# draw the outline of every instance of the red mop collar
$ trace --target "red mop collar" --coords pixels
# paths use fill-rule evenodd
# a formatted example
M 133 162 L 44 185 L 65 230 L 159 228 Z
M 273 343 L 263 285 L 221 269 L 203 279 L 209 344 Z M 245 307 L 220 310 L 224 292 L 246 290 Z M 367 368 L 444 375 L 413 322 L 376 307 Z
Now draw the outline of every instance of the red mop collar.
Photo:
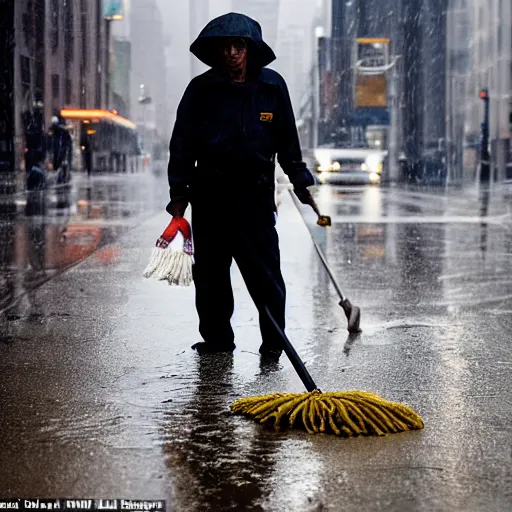
M 166 228 L 157 241 L 155 246 L 159 247 L 166 248 L 169 244 L 176 236 L 178 232 L 181 232 L 185 240 L 185 253 L 190 245 L 191 247 L 191 241 L 192 237 L 191 232 L 191 228 L 189 222 L 185 218 L 181 217 L 173 217 L 171 221 Z

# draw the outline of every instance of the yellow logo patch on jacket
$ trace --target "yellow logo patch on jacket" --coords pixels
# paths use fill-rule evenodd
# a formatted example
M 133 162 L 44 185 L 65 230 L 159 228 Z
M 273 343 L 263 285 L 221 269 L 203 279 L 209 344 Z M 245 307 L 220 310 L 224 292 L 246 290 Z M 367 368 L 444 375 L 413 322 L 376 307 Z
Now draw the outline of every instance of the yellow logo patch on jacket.
M 272 122 L 273 118 L 273 113 L 266 112 L 262 112 L 261 114 L 260 112 L 260 121 L 267 122 Z

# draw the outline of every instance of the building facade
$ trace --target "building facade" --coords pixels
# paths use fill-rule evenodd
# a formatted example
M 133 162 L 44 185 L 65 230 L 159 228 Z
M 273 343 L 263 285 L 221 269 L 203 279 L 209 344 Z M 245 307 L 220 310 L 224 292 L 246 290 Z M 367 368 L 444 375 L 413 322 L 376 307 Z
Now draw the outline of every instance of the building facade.
M 112 42 L 111 75 L 111 102 L 112 108 L 119 112 L 119 114 L 130 119 L 131 107 L 130 95 L 131 91 L 131 41 L 124 39 L 114 38 Z
M 287 83 L 294 111 L 298 112 L 300 108 L 300 102 L 307 80 L 307 69 L 304 67 L 306 46 L 304 36 L 304 27 L 299 25 L 286 25 L 284 29 L 279 34 L 279 41 L 276 49 L 277 59 L 271 66 L 283 75 Z
M 103 0 L 15 0 L 14 5 L 13 28 L 14 46 L 12 52 L 13 84 L 13 95 L 14 169 L 24 169 L 23 157 L 26 140 L 27 123 L 36 122 L 44 132 L 48 130 L 52 115 L 58 115 L 64 107 L 83 108 L 108 108 L 108 95 L 109 87 L 107 78 L 108 68 L 107 22 L 103 18 Z
M 478 143 L 478 127 L 475 132 L 474 127 L 468 131 L 466 137 L 466 117 L 468 108 L 467 99 L 470 74 L 471 58 L 471 33 L 470 0 L 450 0 L 447 12 L 447 42 L 446 65 L 446 139 L 448 183 L 461 183 L 465 181 L 471 181 L 476 169 L 476 155 Z M 474 108 L 472 100 L 470 110 Z M 468 128 L 472 124 L 468 122 Z M 480 116 L 476 115 L 475 120 Z
M 480 132 L 480 126 L 483 121 L 484 108 L 478 92 L 487 88 L 490 100 L 490 119 L 489 134 L 492 172 L 491 176 L 493 180 L 499 182 L 512 179 L 512 160 L 510 139 L 512 70 L 512 0 L 449 0 L 449 12 L 448 35 L 449 47 L 447 68 L 448 82 L 448 102 L 451 110 L 446 127 L 447 141 L 452 146 L 452 154 L 450 160 L 450 175 L 453 181 L 472 182 L 478 178 L 478 148 Z
M 164 31 L 161 13 L 155 0 L 131 0 L 130 13 L 131 72 L 130 87 L 130 108 L 131 116 L 143 132 L 144 150 L 151 151 L 151 143 L 160 146 L 170 139 L 170 127 L 167 103 L 167 85 Z M 149 104 L 140 103 L 141 91 L 152 100 Z
M 210 0 L 190 0 L 189 4 L 190 40 L 190 44 L 191 44 L 210 20 Z M 209 68 L 205 65 L 190 52 L 191 72 L 191 77 L 194 77 L 206 71 Z
M 447 39 L 446 0 L 330 0 L 328 8 L 324 5 L 319 11 L 314 29 L 316 42 L 315 49 L 316 58 L 311 70 L 309 81 L 310 100 L 306 95 L 302 98 L 303 110 L 315 117 L 316 135 L 307 139 L 323 146 L 350 146 L 370 143 L 368 135 L 381 132 L 383 144 L 388 148 L 393 137 L 394 156 L 401 154 L 407 158 L 409 178 L 425 175 L 425 163 L 431 152 L 443 148 L 446 135 L 446 44 Z M 367 57 L 361 56 L 362 46 L 382 54 L 383 63 L 381 77 L 365 77 L 362 68 Z M 365 102 L 376 99 L 377 93 L 372 89 L 379 84 L 380 101 L 365 107 Z M 365 86 L 368 93 L 362 94 Z

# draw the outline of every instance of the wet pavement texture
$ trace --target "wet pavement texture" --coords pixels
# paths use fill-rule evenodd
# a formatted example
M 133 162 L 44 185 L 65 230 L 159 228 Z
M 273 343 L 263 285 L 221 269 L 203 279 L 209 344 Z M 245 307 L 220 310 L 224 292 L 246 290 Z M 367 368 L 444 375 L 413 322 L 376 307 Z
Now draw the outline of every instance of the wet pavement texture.
M 100 251 L 127 230 L 162 208 L 167 199 L 166 192 L 150 173 L 123 176 L 113 175 L 98 176 L 91 179 L 78 175 L 68 184 L 53 186 L 42 192 L 28 193 L 21 192 L 0 196 L 0 313 L 7 312 L 20 297 L 94 253 L 96 257 L 105 260 L 112 256 L 110 248 Z
M 347 510 L 507 510 L 512 507 L 511 393 L 512 351 L 512 189 L 438 191 L 369 187 L 318 187 L 314 193 L 322 212 L 333 217 L 333 226 L 326 230 L 315 225 L 314 214 L 306 207 L 299 208 L 349 298 L 363 309 L 362 334 L 348 337 L 344 316 L 334 291 L 310 241 L 306 225 L 287 191 L 282 192 L 278 219 L 283 273 L 287 286 L 287 333 L 322 391 L 364 389 L 412 405 L 424 418 L 425 430 L 377 438 L 344 439 L 295 431 L 276 433 L 228 412 L 229 403 L 239 397 L 278 391 L 302 392 L 302 384 L 284 355 L 278 365 L 262 365 L 257 352 L 260 342 L 256 311 L 235 265 L 232 274 L 236 305 L 234 320 L 237 348 L 233 355 L 199 356 L 189 348 L 198 338 L 193 288 L 175 288 L 141 277 L 153 244 L 170 218 L 163 210 L 167 187 L 149 175 L 92 179 L 92 184 L 74 185 L 67 226 L 95 226 L 101 230 L 101 241 L 83 251 L 71 266 L 51 263 L 59 253 L 59 237 L 46 227 L 44 260 L 39 269 L 29 265 L 28 253 L 33 247 L 23 212 L 6 219 L 12 239 L 3 232 L 2 277 L 12 297 L 4 299 L 0 351 L 0 495 L 8 497 L 88 497 L 167 498 L 169 510 Z M 79 201 L 104 205 L 96 217 L 80 212 Z M 50 272 L 51 278 L 26 284 L 29 273 Z M 57 224 L 55 211 L 44 217 L 47 227 Z

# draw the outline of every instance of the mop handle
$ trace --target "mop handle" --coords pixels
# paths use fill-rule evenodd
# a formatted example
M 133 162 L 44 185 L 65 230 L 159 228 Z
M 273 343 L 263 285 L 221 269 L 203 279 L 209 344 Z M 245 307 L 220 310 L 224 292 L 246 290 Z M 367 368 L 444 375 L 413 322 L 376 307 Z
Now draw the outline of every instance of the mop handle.
M 329 266 L 325 256 L 315 240 L 313 238 L 313 243 L 316 250 L 330 278 L 332 283 L 338 294 L 341 301 L 346 300 L 334 276 L 330 267 Z
M 314 246 L 319 256 L 322 263 L 330 278 L 332 283 L 338 294 L 341 301 L 345 301 L 345 297 L 338 283 L 337 282 L 324 254 L 315 240 L 307 224 L 303 218 L 307 228 L 312 240 Z M 318 224 L 324 226 L 331 224 L 330 219 L 331 218 L 321 215 L 317 205 L 312 196 L 309 194 L 309 204 L 317 215 L 319 220 Z M 296 205 L 296 201 L 292 194 L 292 198 Z M 328 223 L 324 222 L 324 219 L 328 219 Z
M 277 323 L 266 305 L 264 307 L 266 313 L 282 340 L 284 350 L 292 364 L 298 375 L 309 393 L 318 389 L 310 374 L 291 343 L 282 329 Z

